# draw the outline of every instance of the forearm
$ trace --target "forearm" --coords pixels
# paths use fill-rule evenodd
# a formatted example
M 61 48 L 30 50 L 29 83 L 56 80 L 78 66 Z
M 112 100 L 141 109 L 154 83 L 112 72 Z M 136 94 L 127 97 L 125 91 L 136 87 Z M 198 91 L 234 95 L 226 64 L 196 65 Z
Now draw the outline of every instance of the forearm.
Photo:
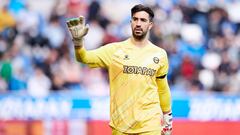
M 167 77 L 165 76 L 166 77 L 157 79 L 158 89 L 159 94 L 160 104 L 163 114 L 162 133 L 160 134 L 165 135 L 171 135 L 172 129 L 172 118 L 171 101 L 171 95 L 169 86 L 167 81 Z
M 167 113 L 171 112 L 171 95 L 169 86 L 167 80 L 166 76 L 165 78 L 161 79 L 157 79 L 158 89 L 160 104 L 162 110 L 164 114 Z
M 86 52 L 86 49 L 83 47 L 75 47 L 77 46 L 74 47 L 75 51 L 75 57 L 78 62 L 82 62 L 82 63 L 86 64 L 87 59 L 86 61 L 85 59 L 87 50 Z
M 74 40 L 73 38 L 72 42 L 73 41 L 75 52 L 75 56 L 77 61 L 80 62 L 84 63 L 83 58 L 85 57 L 86 53 L 86 51 L 84 47 L 83 46 L 83 39 L 79 40 Z
M 84 47 L 78 48 L 75 47 L 75 56 L 77 61 L 83 63 L 83 64 L 87 64 L 88 66 L 93 68 L 96 67 L 101 67 L 101 63 L 99 58 L 98 57 L 94 52 L 95 51 L 87 51 Z
M 169 88 L 166 90 L 167 91 L 161 94 L 159 94 L 160 100 L 160 105 L 164 114 L 167 113 L 169 113 L 171 110 L 171 98 L 170 89 Z

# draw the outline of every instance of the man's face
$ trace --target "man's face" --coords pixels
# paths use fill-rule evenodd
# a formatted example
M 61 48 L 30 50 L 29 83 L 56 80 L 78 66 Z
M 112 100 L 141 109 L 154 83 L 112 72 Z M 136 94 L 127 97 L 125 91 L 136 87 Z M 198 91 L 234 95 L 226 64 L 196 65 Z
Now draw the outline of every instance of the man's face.
M 135 12 L 137 13 L 133 14 L 131 21 L 131 25 L 133 37 L 137 40 L 141 40 L 145 38 L 148 32 L 151 28 L 152 27 L 152 23 L 149 18 L 149 14 L 148 13 L 144 11 L 139 11 L 141 12 Z

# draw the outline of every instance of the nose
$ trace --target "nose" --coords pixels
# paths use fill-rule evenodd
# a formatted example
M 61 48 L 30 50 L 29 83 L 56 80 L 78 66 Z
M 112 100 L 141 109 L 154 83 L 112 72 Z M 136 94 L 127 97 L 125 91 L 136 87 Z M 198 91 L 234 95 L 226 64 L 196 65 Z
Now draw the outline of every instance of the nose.
M 136 26 L 140 27 L 141 25 L 141 21 L 139 20 L 136 22 Z

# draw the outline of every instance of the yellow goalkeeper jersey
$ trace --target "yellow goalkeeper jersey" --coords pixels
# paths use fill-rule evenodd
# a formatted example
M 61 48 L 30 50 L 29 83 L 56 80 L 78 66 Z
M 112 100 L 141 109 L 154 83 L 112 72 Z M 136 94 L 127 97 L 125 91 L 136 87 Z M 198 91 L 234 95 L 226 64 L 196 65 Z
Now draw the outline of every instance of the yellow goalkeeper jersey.
M 156 77 L 162 76 L 167 74 L 168 68 L 168 63 L 167 56 L 166 52 L 162 49 L 156 46 L 150 42 L 142 48 L 138 47 L 133 44 L 130 38 L 124 41 L 108 44 L 104 46 L 94 50 L 87 51 L 83 48 L 75 50 L 75 54 L 78 61 L 82 62 L 92 67 L 102 67 L 107 68 L 109 73 L 110 89 L 110 126 L 122 132 L 127 133 L 137 133 L 156 130 L 161 130 L 161 125 L 162 109 L 160 105 L 158 85 L 156 79 Z M 164 104 L 165 110 L 170 110 L 169 92 L 164 92 L 168 94 L 167 98 L 163 100 Z M 170 91 L 167 88 L 166 91 Z

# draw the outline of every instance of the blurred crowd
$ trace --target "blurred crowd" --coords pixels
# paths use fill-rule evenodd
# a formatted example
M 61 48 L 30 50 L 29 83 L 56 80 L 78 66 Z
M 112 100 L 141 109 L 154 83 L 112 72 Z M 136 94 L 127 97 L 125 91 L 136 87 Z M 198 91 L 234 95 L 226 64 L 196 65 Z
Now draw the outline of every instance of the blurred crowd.
M 168 78 L 172 91 L 189 91 L 194 93 L 202 91 L 211 92 L 220 92 L 228 94 L 240 94 L 240 3 L 236 0 L 133 0 L 131 1 L 125 0 L 43 0 L 39 1 L 31 0 L 1 0 L 0 7 L 0 93 L 5 93 L 11 91 L 27 93 L 33 96 L 41 97 L 47 95 L 53 91 L 85 90 L 91 94 L 98 95 L 108 95 L 109 90 L 108 83 L 107 71 L 102 69 L 89 69 L 86 65 L 76 62 L 72 43 L 65 23 L 67 19 L 81 15 L 85 16 L 90 27 L 89 33 L 85 38 L 86 49 L 94 49 L 111 42 L 120 41 L 129 37 L 131 33 L 129 22 L 131 18 L 130 14 L 130 10 L 133 5 L 139 3 L 146 3 L 154 9 L 155 15 L 154 26 L 150 34 L 150 40 L 158 46 L 163 48 L 167 51 L 169 58 L 169 71 Z

